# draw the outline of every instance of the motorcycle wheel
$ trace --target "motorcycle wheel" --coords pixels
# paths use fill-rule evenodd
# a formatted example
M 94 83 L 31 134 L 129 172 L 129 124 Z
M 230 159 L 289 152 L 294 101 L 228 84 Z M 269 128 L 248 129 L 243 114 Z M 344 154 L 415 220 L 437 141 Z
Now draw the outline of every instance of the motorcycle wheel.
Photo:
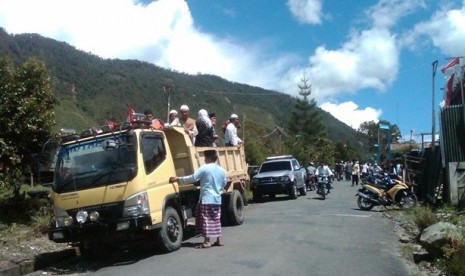
M 319 193 L 322 199 L 325 200 L 326 196 L 325 188 L 324 187 L 320 187 L 319 189 Z
M 415 194 L 411 193 L 410 193 L 405 196 L 402 196 L 399 201 L 398 206 L 403 209 L 407 209 L 415 207 L 417 204 L 417 199 Z
M 357 203 L 358 207 L 362 210 L 368 211 L 372 209 L 375 205 L 374 203 L 360 196 L 357 199 Z

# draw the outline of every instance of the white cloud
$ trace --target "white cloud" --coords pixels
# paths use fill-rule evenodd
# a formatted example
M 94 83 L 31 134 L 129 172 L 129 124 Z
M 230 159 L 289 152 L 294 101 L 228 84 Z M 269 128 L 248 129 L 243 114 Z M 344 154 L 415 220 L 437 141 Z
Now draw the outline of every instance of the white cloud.
M 218 75 L 226 79 L 270 89 L 278 89 L 280 78 L 296 59 L 291 55 L 283 55 L 276 57 L 263 57 L 262 45 L 241 45 L 202 32 L 195 28 L 193 19 L 186 1 L 182 0 L 159 0 L 143 5 L 131 0 L 66 0 L 0 0 L 0 25 L 10 33 L 37 33 L 47 37 L 67 42 L 79 49 L 90 52 L 105 58 L 138 59 L 150 62 L 160 66 L 191 74 L 201 73 Z
M 414 12 L 417 8 L 425 8 L 424 0 L 380 0 L 379 2 L 367 10 L 367 15 L 372 21 L 373 26 L 377 28 L 389 28 L 394 26 L 397 24 L 398 20 L 407 15 Z
M 359 109 L 357 104 L 351 101 L 338 104 L 327 102 L 323 104 L 319 107 L 331 114 L 336 118 L 354 129 L 358 129 L 361 123 L 368 121 L 373 121 L 378 122 L 381 115 L 383 111 L 368 107 L 363 109 Z
M 424 7 L 424 2 L 416 0 L 382 0 L 365 11 L 370 24 L 366 29 L 354 29 L 339 49 L 330 49 L 323 45 L 319 46 L 309 58 L 309 65 L 305 68 L 292 67 L 280 82 L 281 90 L 297 92 L 296 85 L 305 71 L 312 86 L 312 96 L 320 103 L 336 99 L 338 95 L 350 93 L 354 94 L 361 89 L 370 89 L 384 91 L 395 81 L 399 68 L 400 45 L 396 34 L 390 30 L 395 26 L 399 19 L 411 13 L 420 7 Z M 343 122 L 355 128 L 362 122 L 372 120 L 377 121 L 382 111 L 368 107 L 359 111 L 356 103 L 350 102 L 341 104 L 323 103 L 321 107 Z
M 261 43 L 242 45 L 231 40 L 219 38 L 197 30 L 186 0 L 158 0 L 145 5 L 139 4 L 133 0 L 0 0 L 0 26 L 10 33 L 38 33 L 47 37 L 67 42 L 78 48 L 106 58 L 139 59 L 179 71 L 194 74 L 201 73 L 218 75 L 226 79 L 297 95 L 297 86 L 303 71 L 307 72 L 312 88 L 312 96 L 320 103 L 334 99 L 340 94 L 355 93 L 361 89 L 385 90 L 396 78 L 399 68 L 400 45 L 397 35 L 391 30 L 399 19 L 425 4 L 421 0 L 382 0 L 365 12 L 370 26 L 364 29 L 354 29 L 340 47 L 331 49 L 325 45 L 318 46 L 308 60 L 308 66 L 300 66 L 293 54 L 281 54 L 277 56 L 267 56 L 266 43 Z M 463 31 L 464 10 L 441 11 L 428 22 L 417 26 L 417 33 L 430 35 L 436 45 L 450 52 L 460 51 L 459 45 L 465 45 Z M 321 0 L 288 0 L 287 5 L 295 17 L 302 23 L 321 24 L 322 10 Z M 369 114 L 363 121 L 376 119 L 381 111 L 369 108 L 361 109 L 336 105 L 341 109 L 345 107 L 350 114 Z M 337 110 L 327 108 L 330 113 L 339 118 Z M 349 121 L 348 125 L 357 125 L 357 122 Z M 448 34 L 439 30 L 451 29 Z
M 411 45 L 415 45 L 415 42 L 423 35 L 429 36 L 434 46 L 438 47 L 444 55 L 453 56 L 465 56 L 465 50 L 463 46 L 465 44 L 465 0 L 460 9 L 449 9 L 445 7 L 434 14 L 428 21 L 419 23 L 415 27 L 413 32 L 408 36 L 406 41 Z
M 300 23 L 309 24 L 321 24 L 322 10 L 322 5 L 320 0 L 288 0 L 287 5 L 292 13 Z

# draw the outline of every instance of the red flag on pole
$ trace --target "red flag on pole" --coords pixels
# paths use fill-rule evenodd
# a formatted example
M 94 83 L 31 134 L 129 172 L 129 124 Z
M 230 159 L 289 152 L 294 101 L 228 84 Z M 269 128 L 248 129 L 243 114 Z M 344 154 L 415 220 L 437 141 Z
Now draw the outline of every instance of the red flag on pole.
M 446 85 L 445 93 L 445 97 L 444 102 L 445 102 L 445 106 L 449 106 L 451 101 L 453 91 L 454 85 L 453 87 L 455 74 L 454 72 L 449 78 Z
M 457 57 L 452 59 L 451 59 L 446 65 L 441 68 L 441 72 L 445 74 L 449 75 L 453 73 L 459 69 L 459 66 L 457 66 L 460 62 L 459 57 Z
M 109 120 L 105 120 L 104 122 L 104 126 L 108 126 L 110 130 L 114 130 L 118 124 L 119 123 Z
M 132 124 L 134 122 L 134 118 L 135 112 L 132 107 L 133 106 L 128 105 L 128 115 L 127 119 L 130 124 Z

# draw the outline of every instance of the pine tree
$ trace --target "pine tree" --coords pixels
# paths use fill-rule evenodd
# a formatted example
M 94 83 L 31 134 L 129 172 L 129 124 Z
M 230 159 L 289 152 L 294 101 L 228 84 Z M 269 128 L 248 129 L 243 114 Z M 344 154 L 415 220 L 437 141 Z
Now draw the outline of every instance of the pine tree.
M 306 162 L 310 161 L 316 157 L 314 153 L 318 150 L 316 148 L 320 140 L 327 138 L 327 132 L 320 111 L 316 105 L 316 101 L 312 97 L 310 100 L 311 90 L 311 84 L 308 83 L 308 79 L 304 72 L 303 76 L 298 85 L 299 89 L 299 93 L 303 98 L 297 100 L 294 111 L 291 114 L 291 116 L 287 131 L 289 135 L 287 146 L 290 152 L 300 160 Z

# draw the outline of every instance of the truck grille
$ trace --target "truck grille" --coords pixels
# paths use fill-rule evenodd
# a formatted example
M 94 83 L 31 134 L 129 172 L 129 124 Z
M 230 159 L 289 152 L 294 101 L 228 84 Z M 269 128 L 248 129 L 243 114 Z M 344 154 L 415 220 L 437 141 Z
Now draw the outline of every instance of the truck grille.
M 88 212 L 89 213 L 93 211 L 97 211 L 100 215 L 100 221 L 109 223 L 113 223 L 117 221 L 117 220 L 121 218 L 123 212 L 124 202 L 116 202 L 112 203 L 97 205 L 90 206 L 79 208 L 68 210 L 68 214 L 72 216 L 73 217 L 75 217 L 77 212 L 80 210 L 84 210 Z

